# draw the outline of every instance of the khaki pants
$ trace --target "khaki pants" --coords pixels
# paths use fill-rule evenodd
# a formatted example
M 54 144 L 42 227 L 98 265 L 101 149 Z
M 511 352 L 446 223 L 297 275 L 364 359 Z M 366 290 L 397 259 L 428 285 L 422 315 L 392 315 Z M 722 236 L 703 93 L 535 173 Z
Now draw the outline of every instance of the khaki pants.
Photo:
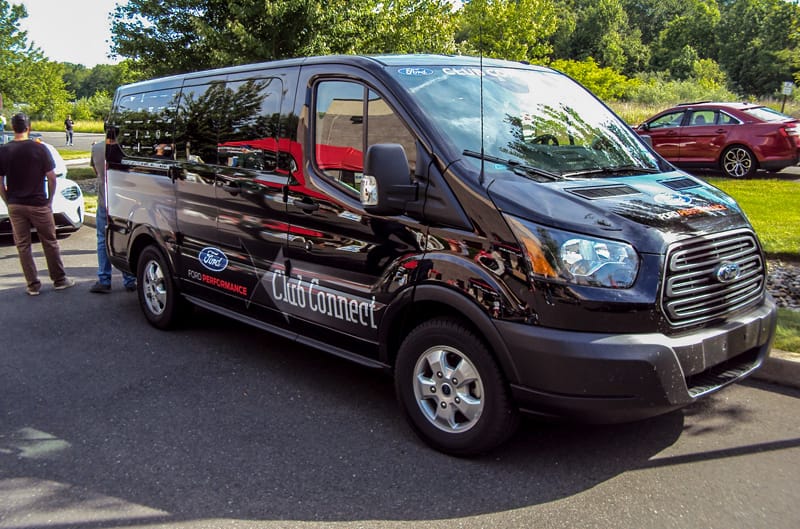
M 14 204 L 8 204 L 8 211 L 12 227 L 14 240 L 18 253 L 23 272 L 29 289 L 38 291 L 41 286 L 31 246 L 32 239 L 31 228 L 35 228 L 42 246 L 51 280 L 55 283 L 65 280 L 66 275 L 60 254 L 60 250 L 56 235 L 56 230 L 51 208 L 47 206 L 33 206 Z

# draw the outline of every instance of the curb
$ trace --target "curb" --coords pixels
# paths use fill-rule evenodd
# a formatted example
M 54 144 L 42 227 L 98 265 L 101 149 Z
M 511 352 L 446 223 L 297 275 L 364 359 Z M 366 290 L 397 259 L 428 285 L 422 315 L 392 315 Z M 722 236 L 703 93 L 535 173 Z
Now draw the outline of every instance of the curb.
M 800 389 L 800 354 L 790 353 L 776 349 L 772 349 L 760 368 L 755 371 L 751 376 L 751 378 L 791 388 Z M 96 227 L 96 215 L 89 213 L 84 213 L 84 224 L 92 227 Z
M 800 389 L 800 354 L 789 353 L 781 350 L 773 349 L 760 368 L 751 377 L 755 379 L 797 389 Z

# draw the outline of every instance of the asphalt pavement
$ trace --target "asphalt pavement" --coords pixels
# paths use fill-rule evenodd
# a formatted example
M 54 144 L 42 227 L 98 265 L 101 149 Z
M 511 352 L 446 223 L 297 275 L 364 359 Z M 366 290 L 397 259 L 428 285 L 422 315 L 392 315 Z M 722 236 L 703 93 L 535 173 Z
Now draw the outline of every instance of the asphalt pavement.
M 135 294 L 124 292 L 120 275 L 115 272 L 111 294 L 89 294 L 96 270 L 93 230 L 87 226 L 60 242 L 68 273 L 79 282 L 74 288 L 55 292 L 47 279 L 40 297 L 26 297 L 13 244 L 0 242 L 0 461 L 0 529 L 226 529 L 449 529 L 453 528 L 620 529 L 795 529 L 800 526 L 798 390 L 751 380 L 731 386 L 688 408 L 649 420 L 613 426 L 554 424 L 526 419 L 517 435 L 489 456 L 471 459 L 452 458 L 422 445 L 401 418 L 390 377 L 198 309 L 176 331 L 158 331 L 145 322 Z M 36 247 L 37 259 L 43 269 L 41 249 Z

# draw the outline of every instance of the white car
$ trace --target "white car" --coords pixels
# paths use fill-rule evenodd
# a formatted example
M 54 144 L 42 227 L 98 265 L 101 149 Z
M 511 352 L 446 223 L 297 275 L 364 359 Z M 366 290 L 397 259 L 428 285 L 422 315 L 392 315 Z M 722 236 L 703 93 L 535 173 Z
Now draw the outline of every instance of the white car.
M 46 143 L 40 142 L 48 148 L 55 163 L 55 170 L 57 177 L 56 193 L 53 202 L 53 212 L 57 233 L 64 234 L 76 231 L 82 226 L 84 218 L 84 201 L 81 189 L 75 182 L 67 178 L 68 169 L 63 159 L 54 147 Z M 9 235 L 13 233 L 8 215 L 7 205 L 0 199 L 0 235 Z

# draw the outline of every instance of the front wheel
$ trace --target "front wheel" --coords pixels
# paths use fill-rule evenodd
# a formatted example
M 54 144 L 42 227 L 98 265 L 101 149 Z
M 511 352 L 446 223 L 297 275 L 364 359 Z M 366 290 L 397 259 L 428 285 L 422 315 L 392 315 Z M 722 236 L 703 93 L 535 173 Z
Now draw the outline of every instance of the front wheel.
M 396 394 L 411 426 L 420 437 L 431 446 L 443 452 L 460 456 L 476 455 L 490 451 L 512 435 L 518 423 L 518 413 L 512 402 L 506 382 L 496 362 L 483 343 L 471 330 L 459 322 L 448 319 L 435 319 L 421 324 L 412 331 L 403 342 L 398 352 L 395 377 Z
M 167 329 L 172 327 L 177 323 L 182 305 L 178 297 L 178 290 L 171 276 L 166 260 L 161 252 L 155 246 L 148 246 L 142 253 L 138 262 L 137 273 L 137 286 L 139 302 L 143 312 L 148 321 L 154 326 L 161 329 Z
M 752 176 L 756 173 L 758 165 L 756 158 L 748 148 L 739 145 L 735 145 L 726 149 L 722 155 L 721 166 L 723 173 L 730 178 L 748 178 Z

